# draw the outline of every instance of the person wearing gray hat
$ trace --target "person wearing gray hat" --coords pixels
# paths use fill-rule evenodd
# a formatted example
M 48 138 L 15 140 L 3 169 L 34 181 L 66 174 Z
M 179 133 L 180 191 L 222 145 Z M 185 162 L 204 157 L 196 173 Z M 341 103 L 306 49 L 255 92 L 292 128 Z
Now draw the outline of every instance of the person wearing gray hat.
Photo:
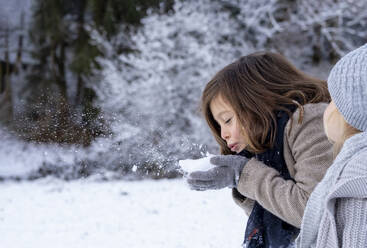
M 324 114 L 324 128 L 327 136 L 334 145 L 334 152 L 335 160 L 311 195 L 307 204 L 302 221 L 300 233 L 296 241 L 296 246 L 300 248 L 319 247 L 325 248 L 350 247 L 356 248 L 361 247 L 367 247 L 367 121 L 367 43 L 365 45 L 345 55 L 333 68 L 328 78 L 328 88 L 332 99 Z

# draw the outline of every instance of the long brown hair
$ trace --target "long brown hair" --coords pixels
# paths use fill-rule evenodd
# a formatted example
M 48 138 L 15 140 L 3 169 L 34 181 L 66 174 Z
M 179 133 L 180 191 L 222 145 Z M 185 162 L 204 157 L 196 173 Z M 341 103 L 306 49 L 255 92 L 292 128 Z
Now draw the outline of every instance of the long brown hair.
M 228 65 L 218 72 L 207 84 L 202 94 L 201 109 L 210 128 L 215 138 L 219 144 L 222 154 L 232 154 L 225 141 L 221 137 L 221 132 L 220 127 L 212 115 L 210 108 L 210 104 L 213 99 L 219 95 L 232 106 L 241 125 L 248 137 L 250 146 L 247 149 L 253 152 L 261 152 L 273 146 L 276 135 L 276 111 L 281 110 L 286 111 L 291 118 L 292 112 L 288 109 L 291 105 L 301 108 L 299 122 L 302 122 L 303 110 L 302 105 L 309 103 L 330 102 L 330 97 L 327 87 L 326 81 L 311 77 L 305 74 L 296 68 L 285 58 L 280 54 L 269 52 L 258 52 L 242 57 L 233 63 Z

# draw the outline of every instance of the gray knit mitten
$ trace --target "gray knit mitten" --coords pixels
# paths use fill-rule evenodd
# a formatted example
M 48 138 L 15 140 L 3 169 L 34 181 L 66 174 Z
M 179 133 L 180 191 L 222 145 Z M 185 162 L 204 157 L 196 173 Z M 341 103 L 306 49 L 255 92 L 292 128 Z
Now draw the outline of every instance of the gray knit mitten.
M 188 175 L 187 181 L 189 185 L 192 190 L 197 190 L 201 191 L 206 190 L 212 190 L 221 189 L 226 187 L 233 188 L 237 186 L 241 173 L 245 165 L 249 159 L 243 156 L 235 155 L 218 155 L 220 156 L 215 156 L 210 159 L 211 163 L 216 166 L 216 167 L 207 171 L 197 171 L 193 172 Z

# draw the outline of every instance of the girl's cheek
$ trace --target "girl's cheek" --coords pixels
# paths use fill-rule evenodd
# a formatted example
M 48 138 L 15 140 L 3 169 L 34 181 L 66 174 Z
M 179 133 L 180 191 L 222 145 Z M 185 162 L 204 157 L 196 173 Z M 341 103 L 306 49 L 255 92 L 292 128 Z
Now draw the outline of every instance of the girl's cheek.
M 330 141 L 335 142 L 335 138 L 333 134 L 333 127 L 330 126 L 326 120 L 326 123 L 324 125 L 324 130 L 327 137 Z
M 328 136 L 329 138 L 328 127 L 328 117 L 329 113 L 328 112 L 328 108 L 327 108 L 324 113 L 323 117 L 323 121 L 324 131 L 327 137 Z
M 333 136 L 331 134 L 333 127 L 332 112 L 334 111 L 332 102 L 330 103 L 325 110 L 323 116 L 323 120 L 324 130 L 326 135 L 329 139 L 333 138 L 329 136 Z
M 335 142 L 339 141 L 341 139 L 343 131 L 343 125 L 341 117 L 338 112 L 333 111 L 333 112 L 326 116 L 325 125 L 325 129 L 326 135 L 330 141 Z

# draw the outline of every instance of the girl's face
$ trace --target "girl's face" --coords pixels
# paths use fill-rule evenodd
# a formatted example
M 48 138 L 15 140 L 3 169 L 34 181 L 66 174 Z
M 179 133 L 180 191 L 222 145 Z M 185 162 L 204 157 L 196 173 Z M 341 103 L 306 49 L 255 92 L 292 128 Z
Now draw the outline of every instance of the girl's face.
M 244 131 L 241 127 L 241 125 L 232 107 L 227 103 L 223 99 L 220 95 L 212 100 L 210 104 L 210 109 L 213 116 L 216 121 L 219 125 L 221 130 L 221 137 L 226 141 L 227 145 L 232 152 L 240 153 L 248 144 L 246 137 L 244 135 Z
M 336 107 L 335 103 L 332 100 L 326 109 L 323 116 L 324 129 L 327 136 L 330 141 L 334 143 L 339 141 L 342 140 L 345 126 L 345 122 L 343 117 L 340 113 Z

